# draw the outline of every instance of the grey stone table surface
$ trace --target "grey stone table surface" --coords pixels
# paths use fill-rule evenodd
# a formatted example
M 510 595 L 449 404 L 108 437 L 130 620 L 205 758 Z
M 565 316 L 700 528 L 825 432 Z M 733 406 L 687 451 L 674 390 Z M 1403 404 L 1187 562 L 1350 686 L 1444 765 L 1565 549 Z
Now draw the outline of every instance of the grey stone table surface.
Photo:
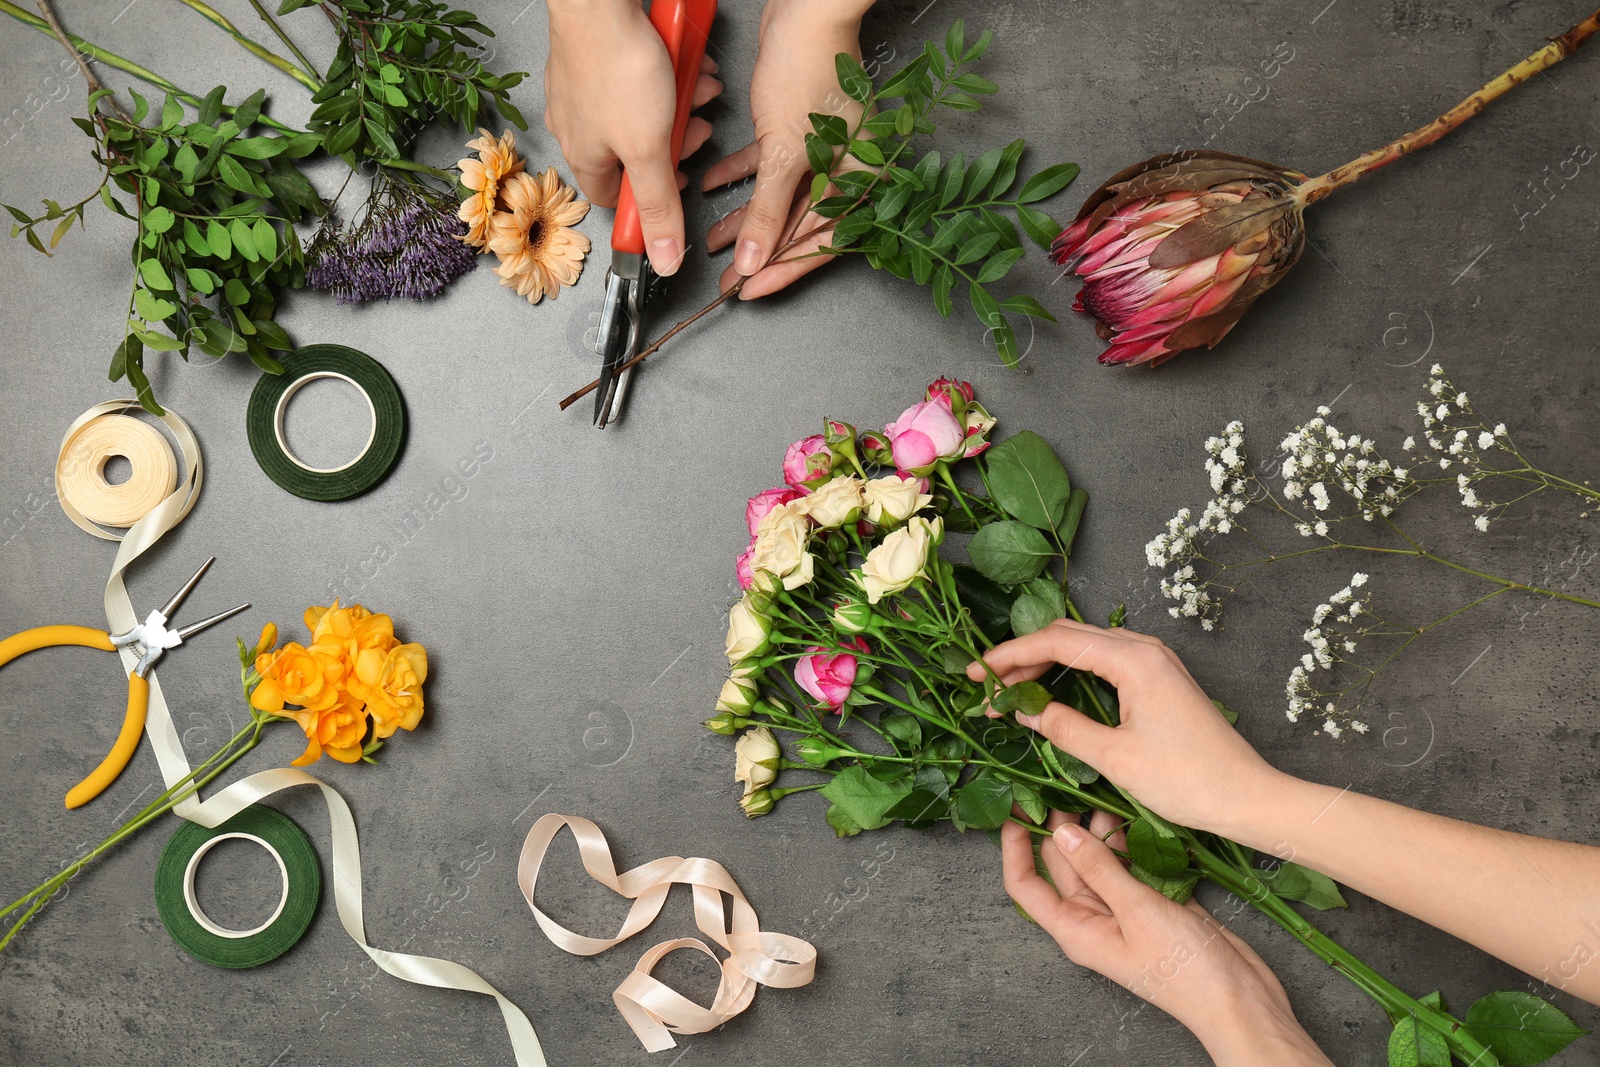
M 252 600 L 251 613 L 169 657 L 159 671 L 192 758 L 208 753 L 241 719 L 230 638 L 274 619 L 296 636 L 303 606 L 341 594 L 387 612 L 432 654 L 425 724 L 385 748 L 379 767 L 316 766 L 351 802 L 361 829 L 370 941 L 470 963 L 527 1010 L 553 1063 L 1203 1064 L 1204 1051 L 1177 1023 L 1071 963 L 1005 899 L 994 846 L 982 835 L 893 830 L 837 842 L 810 796 L 752 823 L 738 812 L 729 743 L 702 730 L 724 669 L 721 643 L 745 496 L 775 481 L 781 450 L 828 415 L 881 426 L 943 371 L 971 379 L 1004 428 L 1043 432 L 1094 495 L 1077 560 L 1077 599 L 1096 616 L 1126 600 L 1130 623 L 1170 642 L 1270 759 L 1295 773 L 1496 827 L 1596 843 L 1596 621 L 1581 608 L 1501 600 L 1436 632 L 1399 662 L 1374 694 L 1372 735 L 1334 743 L 1284 719 L 1283 684 L 1312 606 L 1349 578 L 1353 561 L 1323 558 L 1261 578 L 1241 595 L 1225 632 L 1209 635 L 1166 618 L 1141 546 L 1178 506 L 1205 500 L 1199 443 L 1234 416 L 1247 420 L 1261 452 L 1320 405 L 1393 449 L 1434 359 L 1549 467 L 1580 479 L 1596 471 L 1594 321 L 1600 177 L 1546 180 L 1580 146 L 1600 145 L 1600 52 L 1592 49 L 1514 93 L 1448 139 L 1316 207 L 1305 261 L 1214 353 L 1184 356 L 1157 373 L 1100 367 L 1091 323 L 1070 313 L 1071 288 L 1036 254 L 1011 275 L 1062 317 L 1032 332 L 1021 371 L 1002 369 L 969 318 L 939 319 L 924 292 L 856 263 L 835 266 L 778 298 L 725 310 L 685 335 L 641 379 L 629 417 L 604 435 L 553 402 L 594 370 L 583 339 L 601 300 L 604 251 L 560 300 L 529 308 L 481 268 L 433 302 L 343 309 L 319 292 L 289 295 L 281 319 L 299 341 L 351 344 L 385 362 L 406 394 L 412 429 L 401 463 L 378 489 L 350 503 L 316 504 L 280 492 L 250 459 L 242 413 L 257 373 L 245 360 L 154 360 L 158 393 L 195 425 L 210 469 L 200 506 L 130 577 L 135 604 L 153 605 L 208 553 L 220 558 L 188 611 Z M 1084 176 L 1050 207 L 1061 218 L 1111 172 L 1162 150 L 1203 144 L 1317 172 L 1427 120 L 1585 14 L 1585 3 L 1428 0 L 1241 3 L 882 2 L 865 21 L 864 51 L 892 63 L 959 16 L 996 34 L 984 71 L 1003 88 L 982 113 L 948 122 L 945 145 L 972 151 L 1026 135 L 1034 162 L 1075 159 Z M 327 902 L 299 947 L 255 971 L 219 972 L 186 956 L 160 926 L 150 884 L 172 820 L 89 869 L 0 957 L 0 1061 L 9 1064 L 508 1064 L 511 1056 L 492 1002 L 374 975 Z M 516 853 L 532 820 L 545 811 L 587 814 L 607 830 L 625 867 L 665 854 L 712 856 L 734 870 L 769 928 L 810 936 L 822 955 L 816 982 L 798 991 L 767 990 L 734 1023 L 654 1058 L 641 1051 L 608 996 L 651 937 L 594 958 L 569 957 L 543 939 L 515 888 Z M 98 213 L 48 261 L 16 241 L 1 243 L 6 356 L 0 362 L 0 634 L 57 620 L 95 624 L 112 549 L 71 527 L 50 498 L 61 431 L 85 407 L 124 392 L 103 378 L 129 289 L 128 226 Z M 62 649 L 0 671 L 0 890 L 19 893 L 102 836 L 159 781 L 148 746 L 102 799 L 68 813 L 59 799 L 110 742 L 123 697 L 111 659 Z M 9 203 L 76 199 L 94 180 L 85 140 L 67 121 L 83 109 L 81 85 L 48 39 L 7 21 L 0 39 L 0 194 Z M 192 86 L 269 87 L 279 117 L 303 121 L 307 97 L 178 3 L 59 3 L 70 28 Z M 1440 988 L 1458 1008 L 1493 988 L 1530 988 L 1527 976 L 1356 893 L 1349 910 L 1322 917 L 1330 933 L 1414 993 Z M 1431 518 L 1430 536 L 1501 572 L 1594 594 L 1595 525 L 1553 499 L 1476 536 L 1456 506 Z M 1365 997 L 1251 912 L 1232 922 L 1279 972 L 1304 1023 L 1340 1065 L 1384 1063 L 1385 1020 Z M 729 0 L 712 41 L 729 93 L 710 109 L 716 140 L 688 169 L 746 142 L 759 4 Z M 543 6 L 477 4 L 498 31 L 491 67 L 536 72 L 513 98 L 536 121 L 546 41 Z M 622 911 L 574 872 L 576 852 L 565 840 L 553 852 L 549 908 L 585 933 L 610 933 Z M 264 855 L 243 846 L 201 893 L 224 921 L 255 916 L 275 889 Z M 291 433 L 312 455 L 339 455 L 363 432 L 349 398 L 331 389 L 297 403 Z M 1380 602 L 1404 617 L 1471 590 L 1400 566 L 1376 569 Z M 706 299 L 721 265 L 696 252 L 669 290 L 669 318 Z M 276 727 L 240 770 L 281 766 L 300 752 L 292 730 Z M 280 803 L 328 855 L 321 801 L 308 793 Z M 713 971 L 684 958 L 666 970 L 691 996 L 709 997 Z M 673 898 L 651 934 L 691 935 L 688 895 Z M 332 51 L 310 14 L 289 17 L 316 63 Z M 561 162 L 552 138 L 540 128 L 521 137 L 532 165 Z M 737 199 L 688 194 L 695 233 Z M 456 134 L 429 137 L 421 158 L 444 165 L 460 154 Z M 1600 1012 L 1533 982 L 1590 1029 Z M 1600 1063 L 1592 1037 L 1557 1057 L 1563 1066 Z M 611 214 L 595 209 L 581 227 L 603 250 Z M 245 3 L 218 3 L 240 25 L 259 25 Z M 468 479 L 453 473 L 475 451 L 488 456 Z

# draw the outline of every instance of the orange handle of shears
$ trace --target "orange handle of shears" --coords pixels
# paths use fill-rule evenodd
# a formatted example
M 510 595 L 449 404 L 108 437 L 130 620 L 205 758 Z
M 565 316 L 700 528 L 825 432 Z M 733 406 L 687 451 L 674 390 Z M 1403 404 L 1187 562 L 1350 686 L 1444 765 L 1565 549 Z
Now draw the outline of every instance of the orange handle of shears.
M 66 795 L 65 804 L 69 810 L 81 806 L 104 791 L 129 763 L 143 734 L 148 708 L 149 684 L 145 678 L 130 673 L 127 708 L 121 730 L 112 748 L 100 765 Z M 47 625 L 24 631 L 0 641 L 0 668 L 22 654 L 42 648 L 69 645 L 116 651 L 108 635 L 104 630 L 74 625 Z
M 675 166 L 681 152 L 709 32 L 717 10 L 717 0 L 652 0 L 649 17 L 663 41 L 673 65 L 676 91 L 676 108 L 670 142 L 670 157 Z M 611 244 L 613 251 L 644 254 L 644 240 L 638 211 L 628 174 L 624 173 L 620 188 Z

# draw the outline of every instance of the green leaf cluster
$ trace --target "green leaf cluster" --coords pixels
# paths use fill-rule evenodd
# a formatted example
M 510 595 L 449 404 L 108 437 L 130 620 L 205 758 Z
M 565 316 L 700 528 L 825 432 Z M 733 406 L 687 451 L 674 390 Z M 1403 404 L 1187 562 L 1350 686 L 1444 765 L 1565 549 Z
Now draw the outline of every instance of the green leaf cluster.
M 1019 181 L 1019 167 L 1027 145 L 1021 138 L 970 159 L 960 152 L 947 158 L 932 148 L 912 161 L 914 140 L 937 132 L 933 117 L 938 108 L 974 112 L 998 86 L 965 68 L 983 56 L 993 38 L 988 30 L 968 46 L 962 21 L 956 20 L 942 46 L 930 41 L 916 57 L 877 86 L 854 58 L 842 52 L 835 58 L 840 89 L 867 109 L 853 130 L 839 115 L 813 114 L 805 148 L 814 176 L 811 189 L 812 210 L 834 223 L 830 242 L 820 254 L 861 253 L 870 265 L 930 288 L 937 311 L 948 319 L 961 290 L 1007 366 L 1020 360 L 1013 316 L 1055 319 L 1036 298 L 1022 294 L 998 298 L 988 288 L 1003 280 L 1026 251 L 1018 230 L 1046 250 L 1062 228 L 1049 216 L 1031 205 L 1061 192 L 1078 174 L 1077 164 L 1060 162 Z
M 102 116 L 98 128 L 86 119 L 74 120 L 99 142 L 96 158 L 106 169 L 98 191 L 66 210 L 47 200 L 45 214 L 36 220 L 15 207 L 6 207 L 35 248 L 40 246 L 32 227 L 51 218 L 60 219 L 51 241 L 52 248 L 93 199 L 138 225 L 132 256 L 135 273 L 125 331 L 110 363 L 109 380 L 127 378 L 146 408 L 160 413 L 142 363 L 147 350 L 187 353 L 193 347 L 212 357 L 243 351 L 263 370 L 282 371 L 272 352 L 294 347 L 274 318 L 277 286 L 303 284 L 303 255 L 294 224 L 308 213 L 322 214 L 326 207 L 295 162 L 317 150 L 321 140 L 312 133 L 252 135 L 265 95 L 260 89 L 235 107 L 224 107 L 225 87 L 217 86 L 201 101 L 191 122 L 181 101 L 169 94 L 155 116 L 149 101 L 132 91 L 135 108 L 129 117 Z
M 509 99 L 509 91 L 525 78 L 524 72 L 493 76 L 481 63 L 481 39 L 495 36 L 473 13 L 428 0 L 348 0 L 319 4 L 312 0 L 284 0 L 279 15 L 305 7 L 318 7 L 332 20 L 340 42 L 321 89 L 311 97 L 316 106 L 308 128 L 323 137 L 329 153 L 354 159 L 392 159 L 402 157 L 418 132 L 438 116 L 446 116 L 467 131 L 473 128 L 489 105 L 523 131 L 527 122 Z

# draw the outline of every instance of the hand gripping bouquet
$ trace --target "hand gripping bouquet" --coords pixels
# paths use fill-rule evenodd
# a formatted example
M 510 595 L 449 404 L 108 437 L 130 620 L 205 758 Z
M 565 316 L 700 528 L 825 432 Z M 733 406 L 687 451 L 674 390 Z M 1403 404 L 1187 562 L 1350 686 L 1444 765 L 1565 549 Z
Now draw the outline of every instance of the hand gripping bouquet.
M 707 728 L 736 740 L 736 778 L 745 785 L 740 805 L 751 818 L 766 814 L 787 794 L 818 790 L 827 802 L 825 820 L 841 838 L 901 823 L 914 829 L 948 821 L 960 830 L 993 830 L 1011 819 L 1043 838 L 1047 812 L 1103 810 L 1125 821 L 1130 872 L 1174 900 L 1185 901 L 1203 877 L 1249 902 L 1376 1000 L 1395 1026 L 1391 1064 L 1445 1063 L 1452 1055 L 1473 1066 L 1542 1062 L 1580 1032 L 1549 1003 L 1528 993 L 1491 993 L 1472 1006 L 1465 1023 L 1449 1014 L 1437 994 L 1417 999 L 1396 987 L 1308 922 L 1288 901 L 1322 909 L 1346 904 L 1330 878 L 1291 862 L 1257 866 L 1255 852 L 1225 838 L 1169 823 L 1092 768 L 1015 721 L 1015 713 L 1038 714 L 1054 698 L 1115 727 L 1118 721 L 1117 693 L 1094 675 L 1065 667 L 1034 682 L 970 681 L 965 670 L 996 644 L 1066 617 L 1084 621 L 1066 589 L 1073 544 L 1088 499 L 1043 438 L 1026 431 L 992 444 L 996 420 L 976 401 L 971 384 L 943 378 L 880 432 L 826 419 L 823 432 L 790 445 L 782 461 L 783 484 L 750 497 L 745 518 L 752 540 L 735 565 L 744 596 L 730 609 L 726 648 L 731 669 Z M 1531 1013 L 1553 1024 L 1541 1048 L 1514 1045 Z M 777 785 L 785 771 L 813 776 L 803 784 Z

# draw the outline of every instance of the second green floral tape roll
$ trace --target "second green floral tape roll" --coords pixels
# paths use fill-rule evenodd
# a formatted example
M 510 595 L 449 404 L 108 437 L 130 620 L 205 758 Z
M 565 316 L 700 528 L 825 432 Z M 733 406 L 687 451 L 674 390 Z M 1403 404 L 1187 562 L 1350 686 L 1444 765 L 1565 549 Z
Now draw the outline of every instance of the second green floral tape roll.
M 247 438 L 259 466 L 276 484 L 293 494 L 308 499 L 330 501 L 347 499 L 368 491 L 387 475 L 397 461 L 407 432 L 405 404 L 392 377 L 382 365 L 362 352 L 341 345 L 319 344 L 298 349 L 282 360 L 286 371 L 280 375 L 264 374 L 252 392 L 247 409 Z M 368 404 L 372 429 L 364 448 L 354 460 L 335 468 L 316 468 L 300 460 L 288 446 L 284 431 L 284 416 L 289 400 L 308 382 L 328 378 L 345 381 L 363 394 Z

